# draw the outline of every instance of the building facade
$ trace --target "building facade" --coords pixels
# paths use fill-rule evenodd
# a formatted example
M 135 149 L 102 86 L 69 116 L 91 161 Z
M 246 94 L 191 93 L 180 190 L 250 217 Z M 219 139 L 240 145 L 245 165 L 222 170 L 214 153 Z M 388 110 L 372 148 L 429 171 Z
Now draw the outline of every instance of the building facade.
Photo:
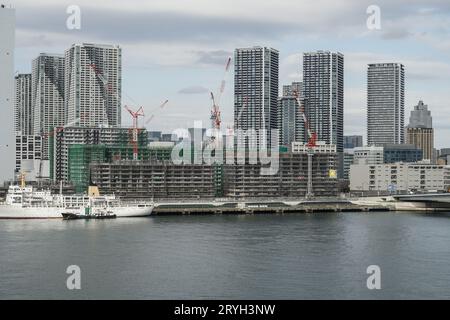
M 18 74 L 15 78 L 15 84 L 14 117 L 15 133 L 23 135 L 34 135 L 34 125 L 33 116 L 32 97 L 31 74 Z
M 352 149 L 358 147 L 363 147 L 363 137 L 359 135 L 353 135 L 349 136 L 344 136 L 344 149 Z
M 423 153 L 422 149 L 416 147 L 416 146 L 409 144 L 388 144 L 383 147 L 383 153 L 384 163 L 389 163 L 402 162 L 411 163 L 418 162 L 423 160 Z
M 176 165 L 168 161 L 131 161 L 123 160 L 110 163 L 95 162 L 91 163 L 91 178 L 93 182 L 97 184 L 102 192 L 109 194 L 114 193 L 119 196 L 124 196 L 136 198 L 172 199 L 176 198 L 181 199 L 196 198 L 210 198 L 214 197 L 216 193 L 215 170 L 214 166 L 201 164 L 181 165 Z
M 318 140 L 335 145 L 338 153 L 342 153 L 344 148 L 343 141 L 344 109 L 344 56 L 340 53 L 335 53 L 327 51 L 316 51 L 318 52 L 304 53 L 303 58 L 303 94 L 306 114 L 309 120 L 312 130 L 317 133 Z
M 411 113 L 409 124 L 406 129 L 406 143 L 414 145 L 422 150 L 424 159 L 427 159 L 434 163 L 436 159 L 435 160 L 434 143 L 434 130 L 433 130 L 431 113 L 428 109 L 428 106 L 423 103 L 423 101 L 419 101 L 419 102 L 414 108 Z
M 98 128 L 92 127 L 61 127 L 56 129 L 54 134 L 50 138 L 50 161 L 51 179 L 57 182 L 62 181 L 69 181 L 69 149 L 71 145 L 101 145 L 127 147 L 128 154 L 132 154 L 132 149 L 129 145 L 132 140 L 132 130 L 129 128 L 106 128 L 102 127 Z M 146 129 L 140 129 L 138 135 L 138 149 L 147 148 L 148 140 L 148 134 Z
M 366 147 L 358 147 L 353 149 L 353 152 L 354 164 L 383 164 L 384 162 L 384 148 L 382 147 L 373 146 L 370 146 Z
M 270 129 L 278 129 L 278 117 L 277 108 L 278 104 L 279 76 L 279 52 L 275 49 L 263 47 L 254 47 L 250 48 L 240 48 L 235 50 L 234 65 L 235 69 L 234 82 L 234 128 L 244 130 L 254 129 L 255 131 L 266 130 L 267 134 L 267 141 L 270 145 L 271 141 Z
M 279 158 L 279 169 L 277 173 L 273 175 L 261 175 L 260 171 L 263 165 L 261 163 L 253 164 L 236 164 L 224 165 L 224 184 L 223 189 L 224 196 L 236 198 L 283 197 L 305 197 L 307 192 L 308 170 L 308 158 L 305 145 L 298 143 L 293 143 L 292 152 L 281 152 Z M 319 197 L 336 196 L 338 192 L 337 179 L 330 176 L 330 172 L 336 169 L 337 159 L 336 146 L 324 145 L 322 149 L 317 149 L 313 157 L 313 174 L 312 178 L 314 195 Z
M 303 83 L 301 82 L 293 82 L 289 85 L 283 85 L 282 92 L 282 96 L 285 97 L 290 97 L 294 96 L 295 93 L 299 95 L 300 98 L 304 97 L 303 96 Z
M 14 58 L 15 36 L 15 10 L 4 5 L 0 5 L 0 108 L 3 119 L 5 119 L 0 127 L 0 151 L 2 155 L 6 155 L 2 159 L 2 166 L 0 166 L 0 181 L 12 179 L 14 175 L 15 161 L 14 118 Z
M 49 159 L 43 159 L 43 138 L 39 135 L 26 135 L 16 134 L 15 139 L 16 152 L 15 177 L 19 180 L 21 174 L 24 174 L 27 181 L 41 181 L 49 179 Z
M 305 137 L 304 124 L 303 120 L 297 100 L 292 96 L 284 96 L 278 99 L 278 112 L 279 144 L 286 146 L 290 146 L 294 141 L 303 142 L 305 141 Z
M 377 64 L 368 64 L 367 89 L 367 144 L 370 146 L 374 145 L 381 146 L 385 144 L 404 144 L 404 93 L 405 87 L 404 72 L 404 65 L 397 63 L 381 63 Z
M 51 54 L 42 53 L 32 61 L 32 102 L 34 114 L 34 135 L 41 135 L 43 138 L 43 158 L 48 160 L 49 154 L 48 137 L 54 128 L 65 124 L 64 95 L 64 59 L 63 55 Z
M 399 163 L 371 165 L 369 164 L 355 164 L 350 167 L 350 189 L 356 191 L 429 191 L 431 190 L 442 191 L 446 190 L 445 180 L 446 170 L 445 166 L 417 163 Z
M 118 127 L 121 123 L 121 50 L 120 46 L 93 44 L 84 43 L 82 44 L 75 44 L 65 51 L 65 92 L 64 94 L 67 113 L 67 122 L 71 125 L 95 127 L 101 126 L 106 127 Z

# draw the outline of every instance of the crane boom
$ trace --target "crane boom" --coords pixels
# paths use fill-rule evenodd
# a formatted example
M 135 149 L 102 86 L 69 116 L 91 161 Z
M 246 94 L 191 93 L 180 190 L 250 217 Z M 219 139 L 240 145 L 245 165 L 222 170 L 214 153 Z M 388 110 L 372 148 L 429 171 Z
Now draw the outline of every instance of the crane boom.
M 221 126 L 221 122 L 220 101 L 221 97 L 225 89 L 226 83 L 225 79 L 231 65 L 231 57 L 228 57 L 225 67 L 224 73 L 222 78 L 218 92 L 215 96 L 212 91 L 211 93 L 210 93 L 213 106 L 212 105 L 211 114 L 211 124 L 213 129 L 215 129 L 220 130 Z
M 295 89 L 293 94 L 299 106 L 300 110 L 308 136 L 308 141 L 307 143 L 308 147 L 316 147 L 317 135 L 314 131 L 313 133 L 308 120 L 306 115 L 304 105 L 300 99 L 299 94 L 297 90 L 296 91 Z

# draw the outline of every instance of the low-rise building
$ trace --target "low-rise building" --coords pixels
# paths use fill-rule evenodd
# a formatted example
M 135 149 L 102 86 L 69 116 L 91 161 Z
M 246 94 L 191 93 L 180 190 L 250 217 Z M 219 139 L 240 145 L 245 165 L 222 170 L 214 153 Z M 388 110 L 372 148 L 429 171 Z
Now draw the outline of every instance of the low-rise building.
M 350 190 L 355 191 L 416 191 L 429 191 L 431 190 L 442 191 L 446 190 L 445 181 L 446 170 L 445 166 L 439 165 L 434 165 L 427 163 L 406 163 L 400 162 L 389 164 L 355 164 L 350 166 Z
M 277 172 L 272 175 L 261 175 L 261 169 L 264 165 L 260 163 L 254 164 L 240 164 L 224 165 L 224 196 L 239 198 L 264 197 L 304 197 L 307 192 L 308 170 L 308 158 L 307 153 L 309 148 L 306 145 L 299 142 L 292 142 L 292 152 L 280 152 L 279 157 L 279 167 Z M 313 148 L 314 154 L 312 160 L 312 177 L 313 191 L 314 195 L 319 197 L 336 196 L 338 192 L 338 180 L 336 176 L 337 160 L 336 146 L 319 143 L 317 147 Z
M 98 185 L 102 193 L 109 194 L 113 193 L 119 196 L 134 198 L 146 198 L 161 199 L 170 198 L 174 199 L 201 198 L 211 198 L 216 196 L 216 190 L 215 167 L 211 165 L 191 164 L 176 165 L 168 161 L 139 161 L 121 160 L 110 163 L 104 162 L 93 162 L 90 166 L 92 181 Z

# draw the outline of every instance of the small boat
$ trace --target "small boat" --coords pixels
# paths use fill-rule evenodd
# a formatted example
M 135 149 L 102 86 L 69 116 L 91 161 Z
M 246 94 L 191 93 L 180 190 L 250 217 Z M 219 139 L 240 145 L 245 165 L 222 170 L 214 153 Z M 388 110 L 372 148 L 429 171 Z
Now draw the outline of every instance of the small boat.
M 105 213 L 85 214 L 80 214 L 67 212 L 63 212 L 62 215 L 64 220 L 70 220 L 83 219 L 87 220 L 94 219 L 115 219 L 117 216 L 115 214 L 109 213 Z
M 70 220 L 83 219 L 87 220 L 92 219 L 114 219 L 118 216 L 111 211 L 109 211 L 105 209 L 94 208 L 90 207 L 85 207 L 84 212 L 80 211 L 84 208 L 73 208 L 76 210 L 66 210 L 66 212 L 62 212 L 61 214 L 64 220 Z

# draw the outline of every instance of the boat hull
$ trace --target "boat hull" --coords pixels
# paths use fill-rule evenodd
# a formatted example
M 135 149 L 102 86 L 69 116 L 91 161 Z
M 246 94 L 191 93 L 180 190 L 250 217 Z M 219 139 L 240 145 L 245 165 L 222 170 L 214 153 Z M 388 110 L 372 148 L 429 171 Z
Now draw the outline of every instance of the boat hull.
M 62 219 L 62 213 L 68 210 L 60 207 L 44 207 L 40 208 L 35 207 L 31 208 L 23 208 L 18 206 L 0 205 L 0 219 Z M 153 210 L 153 206 L 140 207 L 130 207 L 124 206 L 122 207 L 114 207 L 108 208 L 108 212 L 109 211 L 116 215 L 117 218 L 136 217 L 143 217 L 150 216 Z

